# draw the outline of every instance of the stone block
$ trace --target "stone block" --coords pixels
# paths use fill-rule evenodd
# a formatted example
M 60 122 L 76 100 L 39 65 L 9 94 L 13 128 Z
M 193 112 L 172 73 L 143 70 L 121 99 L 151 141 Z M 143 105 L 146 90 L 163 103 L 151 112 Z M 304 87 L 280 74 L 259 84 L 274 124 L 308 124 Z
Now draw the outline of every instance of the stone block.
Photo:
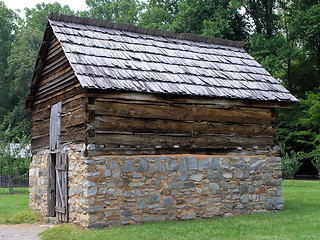
M 151 173 L 160 172 L 164 172 L 164 167 L 160 161 L 161 160 L 157 160 L 153 167 L 152 166 Z
M 144 158 L 139 161 L 140 165 L 137 169 L 136 171 L 139 172 L 147 172 L 149 169 L 150 168 L 148 163 Z
M 149 198 L 149 202 L 151 203 L 155 203 L 160 202 L 161 198 L 161 195 L 159 194 L 155 194 L 150 197 Z
M 140 199 L 137 199 L 137 209 L 144 209 L 148 207 L 147 202 L 148 201 L 144 198 Z
M 199 170 L 207 169 L 211 169 L 213 168 L 212 163 L 212 158 L 204 158 L 206 159 L 199 160 Z
M 123 211 L 122 210 L 121 215 L 125 217 L 129 217 L 132 216 L 132 212 L 130 211 Z
M 97 191 L 97 186 L 94 186 L 83 190 L 85 198 L 86 197 L 90 197 L 96 195 L 98 190 Z
M 109 170 L 104 171 L 105 175 L 105 177 L 111 177 L 111 170 L 107 169 Z
M 189 169 L 187 159 L 186 157 L 181 157 L 180 164 L 180 171 L 188 171 Z
M 172 206 L 174 202 L 173 203 L 173 198 L 171 197 L 165 197 L 163 198 L 164 204 L 164 206 Z
M 262 167 L 262 166 L 265 162 L 265 160 L 259 160 L 257 161 L 250 166 L 252 170 L 257 170 Z
M 184 188 L 191 188 L 195 187 L 195 184 L 192 182 L 185 182 L 184 184 Z
M 133 172 L 135 169 L 135 165 L 133 161 L 131 160 L 127 160 L 129 161 L 124 161 L 122 165 L 123 171 L 123 172 L 127 173 L 129 172 Z
M 104 206 L 90 206 L 89 205 L 88 210 L 89 213 L 102 212 L 104 211 Z
M 273 180 L 270 180 L 266 181 L 266 185 L 269 186 L 275 187 L 278 186 L 282 186 L 282 181 L 280 178 L 279 180 L 277 179 Z
M 232 173 L 228 172 L 223 172 L 223 177 L 226 178 L 230 178 L 228 179 L 232 178 Z
M 171 172 L 175 172 L 179 170 L 179 164 L 177 160 L 170 160 L 172 159 L 168 160 L 166 166 L 166 170 Z
M 167 218 L 163 215 L 142 215 L 142 221 L 146 223 L 159 222 L 164 222 L 166 219 Z
M 241 194 L 248 193 L 249 187 L 248 185 L 242 185 L 244 184 L 240 185 L 240 192 Z
M 133 178 L 137 178 L 135 179 L 140 178 L 143 176 L 139 173 L 134 172 L 133 174 Z
M 215 170 L 219 170 L 220 169 L 221 159 L 222 158 L 214 158 L 213 161 L 213 169 Z
M 214 174 L 214 177 L 212 178 L 217 179 L 222 179 L 223 177 L 223 171 L 219 170 Z
M 240 201 L 243 203 L 248 203 L 249 201 L 248 194 L 245 194 L 240 197 Z
M 188 159 L 189 166 L 189 170 L 197 170 L 198 168 L 198 164 L 197 160 L 192 157 L 189 156 Z
M 220 188 L 218 184 L 211 182 L 209 185 L 211 189 L 218 190 Z
M 113 160 L 108 163 L 108 168 L 112 170 L 120 170 L 120 167 L 117 161 L 115 160 Z
M 130 191 L 126 190 L 123 195 L 125 198 L 130 198 L 132 195 Z
M 194 174 L 190 176 L 190 179 L 194 181 L 199 182 L 201 181 L 204 175 L 202 174 Z
M 219 186 L 224 189 L 227 189 L 228 188 L 228 184 L 226 182 L 222 181 L 220 181 Z
M 96 185 L 97 183 L 93 181 L 85 180 L 83 180 L 82 186 L 87 187 L 91 187 Z
M 135 215 L 131 217 L 131 221 L 132 220 L 137 223 L 141 222 L 140 221 L 140 217 L 137 215 Z
M 189 212 L 187 216 L 187 219 L 190 220 L 197 218 L 196 217 L 196 213 L 194 212 Z
M 243 170 L 235 170 L 234 174 L 235 172 L 235 177 L 237 178 L 241 178 L 245 175 L 244 174 Z
M 92 173 L 88 173 L 84 175 L 85 178 L 89 178 L 100 177 L 101 176 L 99 172 L 94 172 Z

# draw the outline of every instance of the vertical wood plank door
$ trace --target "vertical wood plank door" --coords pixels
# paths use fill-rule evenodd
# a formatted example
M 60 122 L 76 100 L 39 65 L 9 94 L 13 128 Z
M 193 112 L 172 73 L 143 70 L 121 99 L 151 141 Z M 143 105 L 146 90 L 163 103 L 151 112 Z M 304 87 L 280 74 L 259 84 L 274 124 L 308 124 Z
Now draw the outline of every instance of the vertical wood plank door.
M 51 106 L 50 123 L 50 150 L 52 151 L 59 148 L 60 144 L 60 137 L 61 119 L 61 109 L 62 103 L 60 102 L 57 103 Z
M 67 154 L 65 153 L 58 153 L 57 156 L 56 164 L 55 168 L 56 172 L 56 204 L 55 208 L 56 214 L 56 220 L 59 222 L 67 222 L 68 220 L 68 192 L 67 187 L 68 189 L 67 178 Z

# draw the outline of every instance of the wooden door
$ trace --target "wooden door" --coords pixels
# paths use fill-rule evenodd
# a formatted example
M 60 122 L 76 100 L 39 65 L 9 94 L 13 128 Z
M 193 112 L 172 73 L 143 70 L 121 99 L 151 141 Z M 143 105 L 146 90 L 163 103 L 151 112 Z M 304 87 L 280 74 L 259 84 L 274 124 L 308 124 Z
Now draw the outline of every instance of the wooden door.
M 56 220 L 59 222 L 67 222 L 68 220 L 68 193 L 67 188 L 68 190 L 67 177 L 67 154 L 65 153 L 58 153 L 57 156 L 55 169 L 56 173 L 56 204 L 55 208 L 56 214 Z

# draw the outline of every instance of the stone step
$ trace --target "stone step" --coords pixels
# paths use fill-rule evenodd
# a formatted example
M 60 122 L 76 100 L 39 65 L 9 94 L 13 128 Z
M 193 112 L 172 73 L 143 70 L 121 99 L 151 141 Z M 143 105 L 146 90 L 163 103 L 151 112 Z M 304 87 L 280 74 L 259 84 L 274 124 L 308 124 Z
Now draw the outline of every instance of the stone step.
M 56 219 L 56 217 L 47 217 L 48 222 L 53 225 L 57 225 L 58 223 Z

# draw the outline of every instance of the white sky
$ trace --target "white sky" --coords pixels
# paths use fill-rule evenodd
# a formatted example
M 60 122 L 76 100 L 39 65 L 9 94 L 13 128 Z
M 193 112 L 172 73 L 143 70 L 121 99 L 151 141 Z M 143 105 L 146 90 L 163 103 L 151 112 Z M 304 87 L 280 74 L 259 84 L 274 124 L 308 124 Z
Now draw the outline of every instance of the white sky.
M 0 0 L 1 1 L 3 1 L 7 7 L 13 10 L 20 9 L 22 13 L 25 7 L 32 8 L 34 8 L 37 3 L 43 3 L 41 2 L 50 3 L 59 2 L 62 6 L 65 5 L 69 5 L 70 8 L 75 11 L 80 10 L 86 10 L 86 5 L 85 0 Z

